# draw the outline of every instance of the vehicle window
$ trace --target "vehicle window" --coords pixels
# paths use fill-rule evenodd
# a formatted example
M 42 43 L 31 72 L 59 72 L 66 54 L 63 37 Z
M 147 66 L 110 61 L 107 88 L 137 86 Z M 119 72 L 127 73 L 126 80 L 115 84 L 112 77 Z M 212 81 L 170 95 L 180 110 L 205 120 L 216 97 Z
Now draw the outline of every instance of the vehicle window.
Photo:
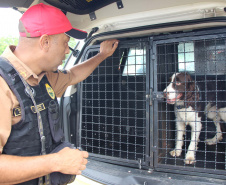
M 123 70 L 123 76 L 130 76 L 141 75 L 145 75 L 146 73 L 146 51 L 144 49 L 130 48 L 127 59 L 125 65 L 124 69 Z M 122 57 L 120 61 L 122 62 Z M 124 56 L 124 53 L 123 54 Z
M 194 43 L 192 42 L 188 42 L 186 43 L 179 43 L 178 48 L 178 68 L 180 72 L 184 71 L 188 71 L 193 72 L 195 71 L 195 67 L 194 52 Z
M 73 49 L 74 49 L 76 45 L 78 42 L 78 40 L 73 38 L 70 38 L 70 41 L 68 42 L 68 46 Z M 62 69 L 64 68 L 66 63 L 67 63 L 67 61 L 72 53 L 71 49 L 70 52 L 70 53 L 65 56 L 65 60 L 63 60 L 62 65 L 61 65 L 57 68 Z
M 209 39 L 200 41 L 184 42 L 180 42 L 178 45 L 178 71 L 180 72 L 187 71 L 191 73 L 197 72 L 197 71 L 201 74 L 207 74 L 207 73 L 211 75 L 213 73 L 221 74 L 225 74 L 226 69 L 225 62 L 225 44 L 226 46 L 225 40 L 219 39 Z

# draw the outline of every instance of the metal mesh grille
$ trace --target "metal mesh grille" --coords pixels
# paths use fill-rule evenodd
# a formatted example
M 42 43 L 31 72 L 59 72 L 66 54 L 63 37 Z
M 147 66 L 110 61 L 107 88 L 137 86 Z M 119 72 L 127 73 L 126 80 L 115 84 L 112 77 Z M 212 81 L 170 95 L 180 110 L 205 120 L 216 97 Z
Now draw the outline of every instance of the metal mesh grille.
M 104 61 L 84 82 L 82 86 L 81 141 L 81 147 L 97 157 L 111 159 L 125 165 L 136 164 L 154 167 L 156 170 L 169 171 L 175 171 L 183 173 L 203 172 L 207 174 L 215 174 L 224 175 L 226 168 L 226 138 L 225 134 L 226 120 L 226 58 L 226 38 L 216 34 L 196 37 L 185 37 L 174 39 L 163 39 L 157 36 L 148 44 L 137 41 L 126 46 L 121 42 L 122 46 L 117 49 L 113 56 Z M 100 49 L 95 46 L 87 50 L 87 58 L 94 56 Z M 163 94 L 166 98 L 161 98 Z
M 118 48 L 113 55 L 99 65 L 99 67 L 83 82 L 82 103 L 82 121 L 81 146 L 90 153 L 99 155 L 113 157 L 117 160 L 123 160 L 121 159 L 136 161 L 145 161 L 146 141 L 147 132 L 146 127 L 147 122 L 146 117 L 146 101 L 145 97 L 146 93 L 146 51 L 145 47 L 139 48 L 135 47 Z M 88 50 L 87 58 L 94 56 L 100 48 L 96 48 Z
M 194 170 L 205 172 L 206 171 L 213 173 L 224 174 L 226 169 L 225 149 L 226 141 L 225 133 L 226 119 L 226 91 L 225 87 L 226 81 L 225 75 L 226 71 L 226 43 L 225 39 L 217 36 L 206 36 L 206 38 L 186 38 L 174 39 L 174 42 L 168 40 L 157 42 L 155 46 L 156 50 L 157 82 L 156 87 L 158 92 L 163 92 L 165 88 L 165 97 L 164 101 L 158 102 L 158 112 L 157 129 L 158 139 L 156 143 L 158 147 L 158 151 L 156 155 L 155 165 L 159 167 L 167 167 L 170 169 L 179 169 L 195 171 Z M 190 143 L 195 144 L 196 140 L 198 142 L 197 147 L 191 147 Z M 194 83 L 193 89 L 190 88 L 192 83 Z M 188 81 L 191 76 L 192 82 Z M 188 96 L 195 96 L 189 99 Z M 199 131 L 200 124 L 202 125 Z M 215 125 L 219 126 L 220 130 Z

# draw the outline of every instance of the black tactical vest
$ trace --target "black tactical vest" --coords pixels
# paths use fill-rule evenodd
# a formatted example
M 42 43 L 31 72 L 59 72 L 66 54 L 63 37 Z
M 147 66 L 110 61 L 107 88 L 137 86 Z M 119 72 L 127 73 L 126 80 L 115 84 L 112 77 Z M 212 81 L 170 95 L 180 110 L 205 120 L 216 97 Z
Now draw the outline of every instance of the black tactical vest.
M 0 58 L 0 74 L 5 80 L 19 101 L 20 107 L 13 109 L 13 116 L 21 115 L 21 120 L 16 124 L 12 126 L 11 133 L 6 144 L 3 149 L 3 154 L 15 155 L 20 156 L 36 156 L 41 154 L 41 144 L 38 126 L 37 115 L 32 101 L 29 95 L 26 91 L 23 83 L 15 69 L 4 59 Z M 32 90 L 36 103 L 41 115 L 44 129 L 44 134 L 46 138 L 45 147 L 47 154 L 57 147 L 62 142 L 63 134 L 59 124 L 59 108 L 57 100 L 53 91 L 48 81 L 45 75 L 38 86 L 30 86 Z M 33 185 L 38 184 L 38 179 L 35 179 L 21 184 L 26 185 Z

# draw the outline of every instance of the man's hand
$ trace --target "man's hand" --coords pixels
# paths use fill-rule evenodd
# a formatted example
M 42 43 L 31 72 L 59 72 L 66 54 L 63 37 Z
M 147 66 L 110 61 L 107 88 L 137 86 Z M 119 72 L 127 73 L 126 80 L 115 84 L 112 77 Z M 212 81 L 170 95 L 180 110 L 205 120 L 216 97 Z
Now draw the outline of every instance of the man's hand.
M 88 157 L 88 152 L 84 151 L 81 151 L 77 149 L 73 149 L 66 147 L 57 153 L 58 157 L 57 158 L 57 166 L 55 170 L 57 169 L 57 171 L 62 173 L 67 174 L 79 175 L 82 173 L 81 171 L 86 169 L 86 165 L 88 161 L 87 159 Z
M 106 58 L 112 55 L 116 49 L 118 45 L 119 41 L 115 39 L 111 39 L 113 40 L 109 40 L 103 41 L 100 45 L 100 54 L 104 56 Z

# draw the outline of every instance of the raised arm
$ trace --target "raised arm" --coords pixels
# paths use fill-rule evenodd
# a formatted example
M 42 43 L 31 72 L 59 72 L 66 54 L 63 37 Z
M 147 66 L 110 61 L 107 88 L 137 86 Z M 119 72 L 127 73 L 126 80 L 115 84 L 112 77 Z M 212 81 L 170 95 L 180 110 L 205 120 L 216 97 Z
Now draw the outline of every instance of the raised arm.
M 111 39 L 113 40 L 107 40 L 101 43 L 100 48 L 100 52 L 95 56 L 82 63 L 76 65 L 70 69 L 72 76 L 72 80 L 70 85 L 73 85 L 78 83 L 82 81 L 88 77 L 95 69 L 98 65 L 108 57 L 112 55 L 116 49 L 119 41 L 115 39 Z

